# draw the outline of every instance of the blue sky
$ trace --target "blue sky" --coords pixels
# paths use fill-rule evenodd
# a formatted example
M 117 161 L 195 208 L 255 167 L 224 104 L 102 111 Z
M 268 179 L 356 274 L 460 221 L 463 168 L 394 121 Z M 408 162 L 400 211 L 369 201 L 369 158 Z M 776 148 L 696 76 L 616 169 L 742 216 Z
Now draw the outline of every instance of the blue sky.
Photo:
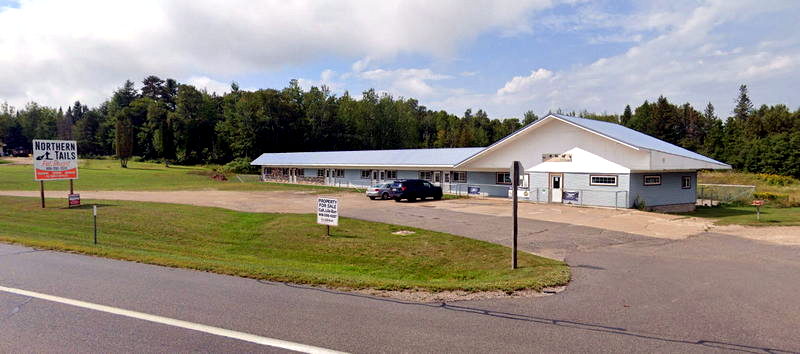
M 127 78 L 138 81 L 152 73 L 222 93 L 235 81 L 245 88 L 282 88 L 292 79 L 299 79 L 302 86 L 327 85 L 335 93 L 357 95 L 369 88 L 397 96 L 416 98 L 427 107 L 461 114 L 467 108 L 486 110 L 491 117 L 518 117 L 530 109 L 540 114 L 557 109 L 620 113 L 627 103 L 635 106 L 663 94 L 676 103 L 690 102 L 700 109 L 712 101 L 720 116 L 728 116 L 739 85 L 748 84 L 755 104 L 785 103 L 795 110 L 800 103 L 796 93 L 800 75 L 800 39 L 795 29 L 800 13 L 800 3 L 792 0 L 752 1 L 745 0 L 603 1 L 558 0 L 398 2 L 336 1 L 163 1 L 147 0 L 132 2 L 35 0 L 15 1 L 0 0 L 0 45 L 8 55 L 0 56 L 0 100 L 20 107 L 30 100 L 61 107 L 77 99 L 92 105 L 100 103 Z

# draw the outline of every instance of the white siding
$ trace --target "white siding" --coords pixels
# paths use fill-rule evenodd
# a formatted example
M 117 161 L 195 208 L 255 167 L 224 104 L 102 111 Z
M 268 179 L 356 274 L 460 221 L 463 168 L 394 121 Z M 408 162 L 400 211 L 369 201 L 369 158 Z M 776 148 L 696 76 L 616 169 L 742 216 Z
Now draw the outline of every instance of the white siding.
M 555 119 L 551 119 L 532 130 L 512 138 L 468 162 L 463 166 L 469 169 L 508 169 L 512 160 L 520 160 L 525 168 L 530 168 L 542 162 L 541 154 L 552 153 L 565 153 L 575 148 L 579 148 L 584 151 L 589 151 L 598 157 L 629 169 L 650 169 L 650 154 L 646 151 L 637 150 L 578 127 Z

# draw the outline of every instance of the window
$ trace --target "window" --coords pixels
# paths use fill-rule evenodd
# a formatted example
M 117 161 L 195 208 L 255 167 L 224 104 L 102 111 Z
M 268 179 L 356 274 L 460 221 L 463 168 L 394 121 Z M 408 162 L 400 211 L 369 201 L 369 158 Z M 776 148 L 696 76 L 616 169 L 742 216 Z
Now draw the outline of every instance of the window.
M 345 176 L 345 170 L 341 169 L 336 169 L 335 172 L 335 177 L 338 178 L 344 178 Z
M 452 172 L 452 181 L 456 183 L 466 183 L 467 181 L 467 172 L 465 171 L 456 171 Z
M 325 170 L 323 169 L 317 169 L 317 177 L 325 177 Z
M 661 185 L 661 175 L 645 175 L 643 178 L 644 184 L 645 186 L 660 185 Z
M 299 168 L 301 169 L 296 169 L 296 175 L 299 176 L 304 176 L 305 174 L 305 169 Z
M 362 179 L 370 179 L 371 177 L 371 171 L 369 170 L 361 170 L 360 177 Z
M 691 176 L 682 176 L 682 189 L 691 189 L 692 187 L 692 180 Z
M 500 173 L 496 173 L 496 184 L 511 184 L 510 172 L 498 172 Z
M 615 175 L 590 175 L 590 185 L 609 186 L 618 186 L 617 176 Z
M 420 177 L 418 178 L 429 181 L 432 180 L 433 176 L 433 172 L 431 171 L 420 171 L 419 174 Z
M 397 171 L 395 170 L 387 170 L 386 173 L 386 179 L 397 179 Z

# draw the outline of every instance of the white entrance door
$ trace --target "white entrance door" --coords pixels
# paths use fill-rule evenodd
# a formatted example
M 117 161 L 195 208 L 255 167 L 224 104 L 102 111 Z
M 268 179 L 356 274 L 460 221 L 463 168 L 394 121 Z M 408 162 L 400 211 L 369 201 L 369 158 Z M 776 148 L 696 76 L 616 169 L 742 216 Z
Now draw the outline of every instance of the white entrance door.
M 331 169 L 325 169 L 325 184 L 328 185 L 334 185 L 335 181 L 335 170 Z
M 562 202 L 563 174 L 550 174 L 551 199 L 551 202 L 558 203 Z
M 433 181 L 432 181 L 435 185 L 440 186 L 442 181 L 442 172 L 440 171 L 434 171 L 433 174 Z

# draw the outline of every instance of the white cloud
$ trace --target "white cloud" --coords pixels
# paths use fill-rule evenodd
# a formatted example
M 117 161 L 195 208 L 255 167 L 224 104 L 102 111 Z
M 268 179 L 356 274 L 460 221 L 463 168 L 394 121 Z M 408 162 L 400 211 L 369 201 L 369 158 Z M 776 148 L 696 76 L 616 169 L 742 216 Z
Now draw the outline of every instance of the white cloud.
M 542 68 L 540 68 L 531 72 L 530 76 L 517 76 L 513 78 L 497 91 L 497 95 L 500 96 L 518 93 L 524 90 L 532 89 L 536 83 L 544 81 L 553 77 L 553 72 Z
M 325 85 L 329 90 L 334 91 L 339 91 L 342 87 L 343 83 L 339 82 L 337 78 L 336 72 L 330 69 L 324 69 L 320 74 L 319 80 L 307 79 L 302 78 L 298 79 L 298 83 L 303 89 L 307 90 L 311 88 L 312 86 L 320 88 Z M 341 74 L 339 77 L 341 78 Z
M 18 106 L 29 100 L 51 105 L 64 105 L 77 98 L 92 105 L 98 103 L 126 79 L 138 79 L 150 74 L 178 78 L 197 76 L 223 81 L 228 78 L 273 70 L 331 57 L 367 58 L 357 71 L 366 70 L 371 58 L 391 58 L 400 54 L 420 54 L 430 56 L 450 55 L 460 46 L 487 31 L 525 32 L 528 16 L 533 11 L 551 6 L 551 0 L 533 0 L 506 2 L 483 0 L 466 4 L 456 0 L 434 1 L 420 0 L 398 1 L 255 1 L 235 0 L 223 2 L 209 0 L 175 1 L 144 0 L 129 1 L 82 0 L 69 2 L 57 0 L 27 0 L 19 3 L 19 8 L 3 8 L 0 13 L 0 98 Z M 412 91 L 415 82 L 408 82 Z
M 798 104 L 790 88 L 800 81 L 800 47 L 797 40 L 776 42 L 755 31 L 750 33 L 753 37 L 744 42 L 730 33 L 730 29 L 759 23 L 758 15 L 770 16 L 778 33 L 791 37 L 794 32 L 791 13 L 800 15 L 800 8 L 788 6 L 791 2 L 776 2 L 770 7 L 756 1 L 708 1 L 694 9 L 676 7 L 673 12 L 661 9 L 653 13 L 638 13 L 630 16 L 644 20 L 637 27 L 658 30 L 651 39 L 643 40 L 623 53 L 598 59 L 590 64 L 576 66 L 552 72 L 542 68 L 532 71 L 530 75 L 513 77 L 493 94 L 473 94 L 462 97 L 451 97 L 436 103 L 449 110 L 457 111 L 476 106 L 475 100 L 482 100 L 482 107 L 499 116 L 520 116 L 522 112 L 533 107 L 539 112 L 555 109 L 603 111 L 619 113 L 626 104 L 637 105 L 647 99 L 652 100 L 662 94 L 675 103 L 691 102 L 697 108 L 701 108 L 709 101 L 713 102 L 720 116 L 728 116 L 739 84 L 748 84 L 754 102 Z M 785 15 L 779 23 L 778 13 Z
M 231 83 L 226 83 L 215 80 L 205 76 L 194 76 L 186 80 L 185 83 L 194 86 L 198 89 L 202 90 L 204 89 L 210 93 L 215 93 L 219 95 L 226 93 L 231 91 Z
M 452 76 L 435 73 L 429 69 L 397 69 L 393 70 L 376 69 L 357 74 L 359 78 L 367 80 L 372 84 L 376 84 L 381 88 L 395 95 L 407 97 L 420 98 L 428 98 L 433 95 L 437 94 L 437 90 L 428 83 L 430 81 L 435 81 L 448 79 Z M 441 89 L 438 93 L 445 93 Z

